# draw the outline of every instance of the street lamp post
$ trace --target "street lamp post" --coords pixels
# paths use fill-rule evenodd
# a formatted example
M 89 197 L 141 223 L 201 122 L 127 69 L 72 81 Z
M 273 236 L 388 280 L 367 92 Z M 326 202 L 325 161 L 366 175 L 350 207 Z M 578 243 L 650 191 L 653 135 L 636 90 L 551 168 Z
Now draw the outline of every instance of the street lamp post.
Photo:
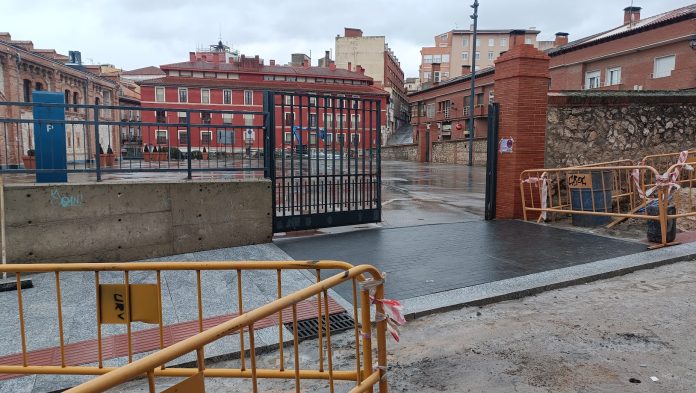
M 470 94 L 469 117 L 470 115 L 469 124 L 469 145 L 468 166 L 473 166 L 473 150 L 474 128 L 474 110 L 475 88 L 476 64 L 476 52 L 477 28 L 478 8 L 479 4 L 478 0 L 474 0 L 474 4 L 470 6 L 474 9 L 474 14 L 470 16 L 473 21 L 473 26 L 472 53 L 471 57 L 472 61 L 471 72 L 471 89 Z

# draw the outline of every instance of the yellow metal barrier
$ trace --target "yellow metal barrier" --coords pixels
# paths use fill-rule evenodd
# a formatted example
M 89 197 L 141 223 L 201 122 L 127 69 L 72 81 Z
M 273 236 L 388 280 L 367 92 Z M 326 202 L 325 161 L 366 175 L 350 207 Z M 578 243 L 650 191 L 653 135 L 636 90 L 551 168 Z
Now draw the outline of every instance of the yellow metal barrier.
M 686 227 L 696 229 L 696 223 L 691 223 L 696 216 L 696 196 L 694 192 L 694 171 L 685 166 L 690 162 L 671 165 L 663 175 L 653 167 L 645 165 L 605 165 L 616 163 L 626 163 L 626 160 L 566 168 L 524 170 L 520 176 L 520 188 L 524 219 L 536 218 L 540 221 L 570 214 L 614 217 L 613 221 L 606 226 L 611 227 L 628 218 L 659 221 L 662 239 L 661 246 L 668 245 L 667 234 L 668 221 L 683 218 L 690 220 Z M 646 205 L 656 203 L 659 211 L 658 215 L 648 215 Z M 670 214 L 668 205 L 675 204 L 676 212 Z
M 296 391 L 300 391 L 301 381 L 308 379 L 327 380 L 332 393 L 337 382 L 352 381 L 355 385 L 351 392 L 372 391 L 373 386 L 378 385 L 380 393 L 388 390 L 386 378 L 386 340 L 387 320 L 377 318 L 376 335 L 372 336 L 371 305 L 375 304 L 377 315 L 386 315 L 383 307 L 384 289 L 381 274 L 371 265 L 353 266 L 345 262 L 331 261 L 263 261 L 259 262 L 176 262 L 43 264 L 26 265 L 10 264 L 2 266 L 0 271 L 16 276 L 21 346 L 21 358 L 18 364 L 0 364 L 0 374 L 57 374 L 102 375 L 68 391 L 73 392 L 100 392 L 124 383 L 139 376 L 147 377 L 150 392 L 155 392 L 155 377 L 189 377 L 178 386 L 181 391 L 202 392 L 205 378 L 216 377 L 251 379 L 253 392 L 257 391 L 259 379 L 266 378 L 294 380 Z M 96 366 L 72 365 L 66 359 L 61 292 L 61 275 L 71 272 L 86 272 L 94 274 L 98 352 Z M 32 365 L 25 328 L 23 294 L 20 282 L 23 275 L 42 272 L 55 274 L 56 305 L 60 347 L 60 360 L 55 364 Z M 164 347 L 161 274 L 169 271 L 189 271 L 197 277 L 195 289 L 198 306 L 198 334 Z M 350 370 L 334 370 L 332 339 L 329 318 L 331 300 L 328 295 L 328 290 L 346 281 L 352 284 L 355 351 L 355 367 Z M 204 329 L 201 271 L 230 271 L 236 273 L 236 283 L 239 315 L 209 328 Z M 316 302 L 316 321 L 319 327 L 317 341 L 319 360 L 316 367 L 302 367 L 298 349 L 298 307 L 311 300 Z M 250 271 L 275 271 L 277 300 L 251 310 L 243 310 L 242 274 Z M 278 322 L 278 369 L 257 368 L 256 360 L 255 329 L 271 317 Z M 104 366 L 102 324 L 121 323 L 127 326 L 127 364 L 120 367 L 108 367 Z M 233 334 L 239 335 L 240 368 L 207 368 L 205 362 L 205 346 Z M 158 324 L 159 350 L 133 362 L 133 332 L 130 326 L 136 321 Z M 282 291 L 282 273 L 288 270 L 307 270 L 315 272 L 317 283 L 285 296 Z M 294 356 L 291 370 L 285 366 L 290 362 L 284 351 L 283 323 L 292 321 L 293 333 L 292 343 Z M 195 351 L 197 362 L 196 368 L 166 367 L 167 363 Z M 152 272 L 155 276 L 155 283 L 130 283 L 129 278 L 135 272 Z M 121 283 L 101 284 L 99 276 L 105 272 L 119 272 L 124 276 Z M 323 280 L 320 272 L 329 269 L 343 271 Z M 245 350 L 245 335 L 250 347 Z M 378 361 L 373 365 L 373 355 Z

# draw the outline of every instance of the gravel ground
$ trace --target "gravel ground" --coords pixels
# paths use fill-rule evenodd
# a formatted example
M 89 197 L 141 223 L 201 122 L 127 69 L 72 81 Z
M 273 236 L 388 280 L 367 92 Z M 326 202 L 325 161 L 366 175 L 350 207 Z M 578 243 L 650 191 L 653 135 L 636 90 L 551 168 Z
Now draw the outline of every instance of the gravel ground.
M 428 316 L 411 322 L 403 328 L 400 344 L 389 339 L 389 383 L 391 392 L 696 392 L 696 346 L 693 337 L 696 332 L 696 264 L 692 261 L 641 271 L 620 277 L 547 292 L 536 296 L 481 307 L 469 308 Z M 349 369 L 354 364 L 353 333 L 334 335 L 336 368 Z M 208 391 L 223 392 L 251 391 L 248 381 L 208 379 L 206 385 Z M 317 364 L 316 341 L 304 341 L 301 346 L 302 365 Z M 294 384 L 287 381 L 262 381 L 260 391 L 273 392 L 294 391 Z M 303 383 L 301 391 L 329 391 L 325 381 Z M 259 367 L 278 367 L 277 353 L 260 356 Z M 146 391 L 142 381 L 135 381 L 121 387 L 120 391 Z M 216 367 L 238 367 L 238 361 L 218 363 Z M 347 392 L 351 386 L 339 383 L 336 392 Z M 293 354 L 288 349 L 286 358 Z

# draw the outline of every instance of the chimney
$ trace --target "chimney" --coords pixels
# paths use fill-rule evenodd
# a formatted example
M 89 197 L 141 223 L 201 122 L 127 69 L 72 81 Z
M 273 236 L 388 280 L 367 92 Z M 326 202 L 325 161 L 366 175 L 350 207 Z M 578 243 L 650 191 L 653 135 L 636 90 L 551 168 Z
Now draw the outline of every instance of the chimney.
M 275 66 L 275 61 L 274 59 L 270 59 L 269 64 L 271 66 Z
M 631 23 L 635 23 L 639 21 L 640 19 L 640 15 L 641 7 L 630 6 L 625 8 L 624 9 L 624 25 Z
M 348 62 L 347 67 L 348 71 L 352 71 L 352 63 L 350 62 Z
M 362 37 L 363 33 L 361 29 L 344 27 L 344 36 L 348 38 L 349 37 L 354 37 L 352 38 L 358 37 Z
M 525 30 L 512 30 L 510 33 L 510 48 L 520 45 L 523 45 L 525 42 Z
M 365 69 L 360 65 L 356 65 L 356 72 L 362 75 L 364 75 Z
M 334 62 L 332 61 L 330 61 L 328 65 L 328 68 L 333 71 L 334 70 L 336 69 L 336 66 Z
M 0 32 L 0 41 L 4 41 L 8 42 L 12 40 L 9 32 Z
M 303 66 L 305 68 L 309 68 L 309 61 L 308 59 L 304 59 Z
M 564 32 L 558 32 L 555 34 L 554 47 L 558 47 L 564 45 L 568 43 L 568 38 L 569 34 Z
M 69 51 L 69 63 L 72 64 L 82 65 L 81 56 L 81 52 L 79 51 Z
M 195 52 L 189 52 L 189 61 L 191 62 L 195 62 L 196 60 L 196 56 Z
M 467 65 L 462 65 L 462 75 L 466 75 L 470 73 L 471 73 L 471 65 Z

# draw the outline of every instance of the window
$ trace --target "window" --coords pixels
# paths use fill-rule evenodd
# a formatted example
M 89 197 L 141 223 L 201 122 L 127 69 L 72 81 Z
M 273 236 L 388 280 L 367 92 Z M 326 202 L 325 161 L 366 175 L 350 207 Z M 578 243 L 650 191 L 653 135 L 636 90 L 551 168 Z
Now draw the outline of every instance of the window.
M 666 56 L 655 58 L 654 65 L 653 78 L 657 78 L 666 77 L 670 76 L 672 71 L 675 69 L 675 55 Z
M 284 138 L 283 140 L 285 144 L 291 144 L 292 142 L 293 137 L 291 132 L 285 132 L 284 134 Z
M 468 52 L 462 52 L 462 60 L 466 62 L 468 62 Z
M 434 104 L 428 104 L 427 107 L 427 116 L 428 118 L 432 118 L 434 117 L 435 109 Z
M 360 139 L 360 135 L 356 133 L 351 135 L 351 139 L 353 146 L 355 146 L 359 145 Z
M 70 100 L 70 91 L 66 89 L 64 92 L 64 102 L 66 105 L 69 104 Z
M 488 46 L 491 47 L 495 46 L 495 38 L 489 38 L 488 41 Z
M 217 132 L 217 144 L 222 145 L 230 145 L 234 144 L 234 131 L 232 130 L 222 129 L 218 129 Z
M 264 75 L 264 80 L 269 81 L 270 81 L 274 80 L 274 76 L 272 75 Z
M 488 53 L 488 60 L 491 61 L 494 59 L 494 52 L 490 51 Z
M 318 105 L 317 104 L 317 97 L 313 96 L 310 96 L 309 99 L 309 105 L 314 106 Z
M 210 124 L 211 122 L 211 113 L 206 111 L 202 111 L 204 112 L 201 112 L 201 122 L 204 124 Z
M 317 145 L 317 137 L 316 133 L 312 132 L 313 133 L 309 133 L 309 144 L 312 145 Z
M 450 58 L 449 54 L 443 54 L 442 57 L 442 62 L 445 63 L 449 63 L 450 59 Z
M 476 47 L 480 47 L 481 45 L 480 40 L 478 37 L 476 40 Z
M 525 38 L 525 44 L 531 45 L 532 43 L 532 39 L 530 38 Z
M 500 47 L 505 48 L 507 47 L 507 38 L 500 38 Z
M 448 36 L 448 34 L 446 33 L 441 35 L 440 36 L 440 40 L 447 40 Z
M 430 81 L 431 77 L 431 72 L 427 71 L 423 73 L 425 74 L 424 75 L 423 77 L 424 81 Z
M 165 88 L 163 87 L 155 87 L 155 101 L 158 102 L 165 102 Z
M 331 97 L 325 97 L 324 100 L 325 107 L 326 106 L 330 108 L 333 106 L 333 101 Z
M 244 114 L 243 117 L 245 126 L 252 126 L 254 121 L 254 115 L 252 114 Z
M 476 105 L 483 105 L 484 102 L 483 101 L 484 94 L 483 93 L 480 93 L 476 94 Z
M 475 58 L 476 60 L 480 60 L 480 52 L 476 52 L 475 54 Z
M 41 82 L 36 82 L 35 85 L 35 90 L 37 91 L 41 91 L 43 90 L 43 86 Z
M 325 113 L 324 116 L 324 127 L 327 128 L 332 128 L 334 127 L 333 120 L 333 114 L 331 113 Z
M 441 63 L 442 61 L 442 56 L 440 55 L 433 55 L 433 63 Z
M 230 124 L 232 123 L 233 115 L 234 114 L 228 113 L 223 113 L 222 116 L 222 122 L 225 124 Z
M 336 138 L 340 146 L 343 146 L 345 143 L 345 135 L 346 134 L 340 133 L 336 135 Z
M 469 42 L 468 37 L 463 37 L 463 47 L 467 47 L 469 46 Z
M 100 105 L 100 99 L 97 97 L 95 97 L 94 101 L 95 105 Z
M 315 113 L 310 113 L 309 116 L 309 127 L 317 127 L 317 119 L 318 121 L 317 114 Z
M 225 90 L 223 90 L 223 104 L 232 104 L 232 91 L 227 89 Z
M 210 90 L 208 89 L 201 89 L 201 103 L 206 104 L 210 104 Z
M 615 68 L 611 68 L 607 69 L 606 76 L 606 80 L 605 84 L 606 86 L 617 85 L 621 83 L 621 67 L 613 67 Z
M 24 102 L 31 102 L 32 83 L 29 79 L 24 79 L 23 82 L 23 88 Z
M 294 113 L 290 112 L 285 112 L 284 117 L 284 123 L 286 126 L 290 126 L 294 125 Z
M 73 105 L 78 105 L 79 103 L 79 96 L 77 92 L 73 92 Z
M 167 143 L 167 130 L 156 130 L 156 143 L 159 145 L 166 145 Z
M 179 102 L 182 103 L 187 103 L 188 101 L 188 89 L 186 88 L 180 88 L 178 89 L 179 97 Z
M 449 72 L 442 72 L 441 80 L 445 80 L 449 78 Z
M 351 128 L 356 129 L 354 128 L 358 128 L 361 126 L 360 123 L 360 115 L 358 114 L 351 114 Z
M 591 72 L 586 72 L 585 79 L 585 89 L 592 89 L 597 88 L 599 87 L 600 75 L 600 71 L 589 71 Z
M 212 138 L 212 131 L 201 131 L 201 145 L 209 146 L 211 144 Z
M 253 105 L 253 91 L 251 90 L 245 90 L 244 93 L 244 104 L 247 105 Z
M 285 95 L 284 98 L 284 104 L 286 105 L 290 105 L 294 104 L 294 96 L 290 95 Z
M 492 90 L 490 91 L 489 92 L 489 97 L 488 95 L 489 103 L 489 104 L 494 103 L 494 91 Z
M 433 57 L 432 55 L 424 55 L 423 58 L 423 62 L 427 64 L 428 63 L 432 63 Z
M 178 142 L 179 146 L 184 146 L 188 145 L 187 132 L 186 130 L 179 130 L 178 133 Z
M 166 112 L 163 110 L 157 110 L 156 113 L 156 122 L 161 123 L 166 123 Z

